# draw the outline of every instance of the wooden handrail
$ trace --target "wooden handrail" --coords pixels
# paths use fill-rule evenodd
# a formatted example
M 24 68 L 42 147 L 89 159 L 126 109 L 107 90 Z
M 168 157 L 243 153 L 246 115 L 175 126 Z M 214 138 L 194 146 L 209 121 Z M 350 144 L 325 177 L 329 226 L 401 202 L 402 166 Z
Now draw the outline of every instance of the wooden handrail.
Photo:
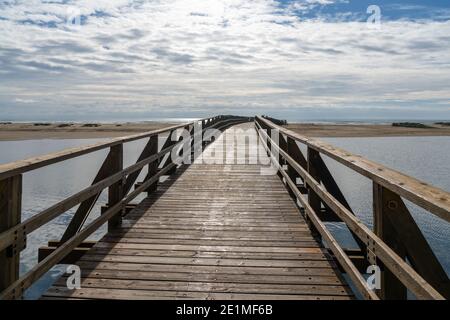
M 174 130 L 183 128 L 189 125 L 193 125 L 195 121 L 185 123 L 155 130 L 142 133 L 109 139 L 106 141 L 84 146 L 76 147 L 67 149 L 57 152 L 40 156 L 30 158 L 0 165 L 0 180 L 2 180 L 15 175 L 20 174 L 66 160 L 70 159 L 114 146 L 150 137 Z M 212 121 L 232 116 L 215 116 L 217 117 L 207 118 L 196 120 L 199 122 Z
M 450 223 L 450 193 L 430 185 L 424 182 L 382 165 L 326 143 L 317 139 L 306 137 L 280 126 L 274 124 L 268 120 L 261 117 L 256 118 L 261 121 L 271 128 L 275 129 L 297 141 L 337 161 L 347 167 L 372 180 L 441 218 Z
M 374 298 L 361 281 L 361 276 L 351 263 L 349 266 L 348 258 L 340 247 L 328 231 L 313 209 L 299 191 L 297 187 L 297 183 L 292 181 L 290 176 L 284 169 L 280 167 L 279 159 L 284 159 L 300 176 L 308 187 L 311 190 L 339 217 L 360 240 L 370 248 L 389 270 L 408 288 L 419 298 L 426 299 L 444 299 L 444 297 L 423 278 L 379 237 L 354 216 L 352 212 L 332 195 L 307 171 L 303 166 L 296 161 L 266 133 L 261 124 L 263 124 L 270 129 L 274 129 L 278 130 L 279 127 L 263 118 L 257 117 L 255 123 L 256 128 L 264 146 L 269 153 L 272 162 L 276 164 L 279 171 L 281 173 L 289 187 L 305 209 L 307 216 L 313 221 L 314 226 L 330 245 L 330 248 L 336 257 L 364 297 L 371 299 Z M 441 268 L 437 266 L 438 271 L 445 274 Z M 444 285 L 444 291 L 447 293 L 448 288 Z M 444 274 L 442 278 L 448 279 Z M 295 137 L 292 134 L 288 137 Z M 280 130 L 279 133 L 284 132 Z M 433 265 L 430 267 L 437 267 Z
M 304 178 L 307 183 L 333 210 L 362 241 L 371 242 L 376 246 L 376 251 L 382 261 L 391 269 L 401 269 L 400 275 L 408 286 L 414 284 L 416 285 L 411 290 L 420 297 L 427 298 L 443 298 L 440 294 L 430 286 L 408 265 L 403 261 L 388 247 L 368 228 L 347 209 L 332 196 L 303 168 L 298 164 L 285 152 L 277 146 L 267 134 L 264 132 L 266 139 L 272 141 L 272 147 L 276 148 L 280 155 L 288 161 L 300 175 Z M 422 285 L 426 285 L 426 289 L 422 290 Z M 314 212 L 312 209 L 307 207 L 308 211 Z M 302 203 L 306 202 L 301 198 L 299 199 Z M 287 178 L 292 181 L 288 176 Z

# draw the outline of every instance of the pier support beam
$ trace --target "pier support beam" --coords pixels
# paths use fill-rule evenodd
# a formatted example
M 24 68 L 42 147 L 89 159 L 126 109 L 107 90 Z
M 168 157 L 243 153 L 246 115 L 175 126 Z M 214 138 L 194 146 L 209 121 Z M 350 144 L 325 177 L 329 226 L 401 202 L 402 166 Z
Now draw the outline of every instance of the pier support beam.
M 406 257 L 406 252 L 405 248 L 398 238 L 398 235 L 388 216 L 389 211 L 398 209 L 399 205 L 397 199 L 393 199 L 390 192 L 380 185 L 374 182 L 373 187 L 374 227 L 375 234 L 379 237 L 404 260 Z M 406 288 L 394 274 L 384 266 L 380 266 L 382 270 L 381 275 L 381 288 L 376 292 L 381 299 L 390 300 L 407 300 L 407 292 Z M 373 254 L 368 248 L 368 254 Z
M 110 175 L 112 175 L 123 170 L 123 143 L 115 146 L 111 147 L 111 160 L 109 164 L 109 169 Z M 124 180 L 121 180 L 116 183 L 112 185 L 108 188 L 108 203 L 109 207 L 111 207 L 123 200 L 124 192 Z M 121 224 L 123 214 L 119 213 L 108 221 L 108 231 L 112 230 Z
M 320 183 L 321 179 L 320 178 L 320 173 L 317 166 L 317 160 L 320 155 L 317 151 L 309 147 L 308 146 L 307 153 L 307 171 L 316 181 Z M 308 202 L 312 209 L 316 212 L 321 212 L 321 199 L 313 190 L 309 185 L 308 187 Z M 307 221 L 313 234 L 317 238 L 321 238 L 320 234 L 307 217 Z
M 0 233 L 20 223 L 21 219 L 22 180 L 22 175 L 17 175 L 0 181 Z M 11 284 L 19 278 L 19 265 L 20 251 L 25 247 L 26 235 L 20 231 L 15 236 L 15 242 L 6 249 L 0 252 L 0 292 L 11 285 Z
M 150 154 L 153 155 L 158 153 L 158 136 L 152 136 L 149 141 L 150 145 Z M 151 178 L 157 173 L 158 169 L 158 161 L 154 161 L 148 164 L 148 170 L 147 179 Z M 147 194 L 149 194 L 157 190 L 157 187 L 158 181 L 155 182 L 146 189 Z
M 296 142 L 291 137 L 287 136 L 287 152 L 292 159 L 302 166 L 307 171 L 307 162 L 302 152 Z M 295 183 L 302 194 L 307 194 L 307 189 L 304 183 L 302 185 L 298 183 L 298 179 L 303 180 L 297 172 L 290 163 L 287 163 L 288 169 L 288 174 L 292 181 Z

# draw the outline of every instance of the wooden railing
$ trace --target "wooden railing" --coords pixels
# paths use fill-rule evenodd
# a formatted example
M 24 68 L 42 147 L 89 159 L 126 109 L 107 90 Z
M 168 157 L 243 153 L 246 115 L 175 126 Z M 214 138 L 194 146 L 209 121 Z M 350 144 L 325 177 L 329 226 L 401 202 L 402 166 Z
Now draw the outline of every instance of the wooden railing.
M 342 269 L 349 276 L 357 290 L 367 299 L 407 299 L 407 289 L 419 299 L 450 299 L 450 288 L 448 276 L 417 226 L 403 200 L 406 199 L 442 219 L 444 224 L 450 222 L 450 194 L 411 177 L 318 140 L 306 137 L 281 127 L 262 117 L 255 117 L 255 126 L 263 144 L 291 194 L 298 202 L 310 227 L 319 239 L 324 240 Z M 356 217 L 323 159 L 322 154 L 353 170 L 371 180 L 373 184 L 373 212 L 374 230 L 370 229 Z M 342 248 L 325 225 L 326 221 L 343 222 L 347 226 L 358 244 L 360 250 L 347 250 Z M 369 265 L 379 266 L 381 270 L 381 287 L 374 291 L 368 284 L 363 275 Z M 303 154 L 297 143 L 302 144 L 306 147 L 307 155 Z
M 7 164 L 0 166 L 0 299 L 14 299 L 22 297 L 24 291 L 46 273 L 50 268 L 59 263 L 86 239 L 104 224 L 108 222 L 108 229 L 112 229 L 119 225 L 127 204 L 143 192 L 152 192 L 157 186 L 160 176 L 172 174 L 178 165 L 172 161 L 170 154 L 174 148 L 177 155 L 184 157 L 191 157 L 194 150 L 212 138 L 213 134 L 205 130 L 214 129 L 222 130 L 237 123 L 252 121 L 253 118 L 229 116 L 217 116 L 149 132 L 114 139 L 87 146 L 77 147 L 59 152 Z M 104 149 L 110 149 L 108 154 L 91 185 L 83 190 L 65 199 L 24 221 L 21 221 L 22 175 L 27 172 Z M 19 277 L 20 252 L 25 248 L 27 235 L 74 207 L 79 205 L 60 241 L 57 248 L 25 274 Z M 149 139 L 136 163 L 123 169 L 123 144 L 142 139 Z M 108 203 L 105 211 L 86 226 L 85 221 L 104 189 L 108 189 Z M 143 168 L 147 168 L 146 178 L 131 191 Z M 169 135 L 162 148 L 158 151 L 158 137 Z M 202 124 L 199 143 L 197 143 L 195 125 Z M 188 138 L 176 135 L 179 129 L 186 129 L 189 133 Z M 183 150 L 191 150 L 184 155 Z

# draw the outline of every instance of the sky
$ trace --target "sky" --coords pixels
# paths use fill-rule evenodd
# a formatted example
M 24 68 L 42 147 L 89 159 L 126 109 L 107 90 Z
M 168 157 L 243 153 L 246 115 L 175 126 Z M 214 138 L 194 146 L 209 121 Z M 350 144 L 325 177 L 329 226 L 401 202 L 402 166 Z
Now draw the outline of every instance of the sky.
M 178 117 L 196 118 L 217 114 L 253 115 L 266 114 L 284 119 L 307 120 L 399 119 L 450 120 L 450 1 L 378 0 L 98 0 L 0 0 L 0 120 L 32 121 L 37 120 L 141 120 Z

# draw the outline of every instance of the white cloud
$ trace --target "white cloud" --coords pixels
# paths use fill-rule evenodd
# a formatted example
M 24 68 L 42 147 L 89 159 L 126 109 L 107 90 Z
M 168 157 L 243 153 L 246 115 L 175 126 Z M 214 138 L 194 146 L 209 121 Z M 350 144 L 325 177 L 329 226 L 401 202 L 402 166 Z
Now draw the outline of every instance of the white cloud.
M 12 114 L 28 113 L 89 112 L 186 112 L 187 108 L 212 113 L 225 109 L 253 113 L 281 109 L 366 107 L 369 112 L 372 107 L 398 108 L 435 107 L 441 111 L 448 111 L 450 98 L 450 22 L 385 21 L 381 30 L 370 30 L 361 22 L 329 22 L 317 20 L 301 20 L 288 8 L 281 8 L 275 0 L 245 0 L 171 0 L 139 1 L 120 0 L 82 1 L 63 3 L 29 0 L 0 5 L 0 105 L 0 119 Z M 69 8 L 79 8 L 82 26 L 75 28 L 65 25 Z M 328 0 L 291 2 L 296 6 L 332 3 Z M 36 101 L 25 106 L 23 100 Z
M 30 103 L 35 103 L 36 101 L 31 99 L 27 99 L 17 98 L 16 97 L 15 102 L 27 104 Z

